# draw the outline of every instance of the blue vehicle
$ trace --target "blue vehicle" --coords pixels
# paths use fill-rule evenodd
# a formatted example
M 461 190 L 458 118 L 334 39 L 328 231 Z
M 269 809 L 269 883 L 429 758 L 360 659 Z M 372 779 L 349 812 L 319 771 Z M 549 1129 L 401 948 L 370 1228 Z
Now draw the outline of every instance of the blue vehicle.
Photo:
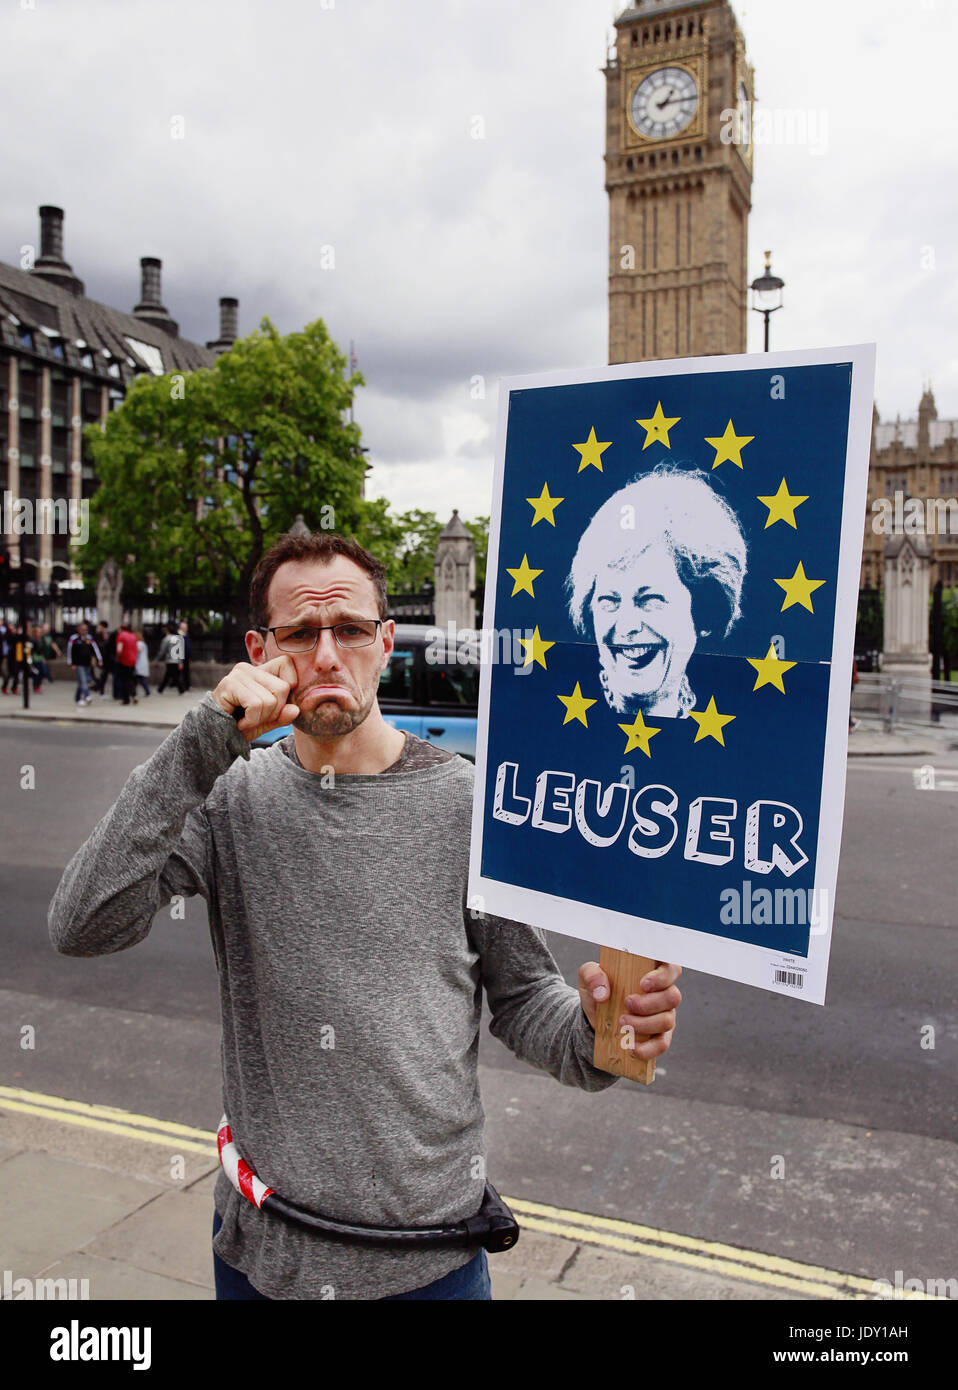
M 397 623 L 394 636 L 395 645 L 389 664 L 381 674 L 378 701 L 384 720 L 398 729 L 409 732 L 475 762 L 480 649 L 476 635 L 471 632 L 460 632 L 452 644 L 443 629 Z M 292 726 L 286 725 L 262 735 L 252 746 L 264 747 L 292 733 Z

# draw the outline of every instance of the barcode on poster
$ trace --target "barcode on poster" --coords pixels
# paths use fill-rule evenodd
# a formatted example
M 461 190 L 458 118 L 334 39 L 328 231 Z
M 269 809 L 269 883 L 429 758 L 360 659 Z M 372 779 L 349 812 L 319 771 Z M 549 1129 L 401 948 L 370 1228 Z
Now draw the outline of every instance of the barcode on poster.
M 804 977 L 802 973 L 783 969 L 774 969 L 773 973 L 774 983 L 788 986 L 793 988 L 802 989 L 804 984 Z

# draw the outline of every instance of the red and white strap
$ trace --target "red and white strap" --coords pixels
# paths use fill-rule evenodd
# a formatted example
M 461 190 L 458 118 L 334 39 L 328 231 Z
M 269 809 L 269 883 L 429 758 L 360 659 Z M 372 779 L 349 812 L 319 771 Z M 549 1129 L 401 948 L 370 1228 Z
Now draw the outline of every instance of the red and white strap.
M 220 1122 L 217 1133 L 218 1150 L 221 1164 L 226 1175 L 235 1189 L 257 1207 L 261 1208 L 264 1200 L 275 1191 L 261 1181 L 247 1162 L 241 1157 L 233 1139 L 228 1117 L 224 1114 Z

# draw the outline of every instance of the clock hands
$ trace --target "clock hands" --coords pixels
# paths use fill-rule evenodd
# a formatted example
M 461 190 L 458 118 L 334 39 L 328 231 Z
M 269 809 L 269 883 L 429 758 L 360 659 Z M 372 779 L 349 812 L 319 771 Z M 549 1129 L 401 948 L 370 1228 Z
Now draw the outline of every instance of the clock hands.
M 690 93 L 683 96 L 680 94 L 676 96 L 674 88 L 669 88 L 663 99 L 656 102 L 654 108 L 658 114 L 662 113 L 666 107 L 676 101 L 681 104 L 694 99 L 694 94 Z

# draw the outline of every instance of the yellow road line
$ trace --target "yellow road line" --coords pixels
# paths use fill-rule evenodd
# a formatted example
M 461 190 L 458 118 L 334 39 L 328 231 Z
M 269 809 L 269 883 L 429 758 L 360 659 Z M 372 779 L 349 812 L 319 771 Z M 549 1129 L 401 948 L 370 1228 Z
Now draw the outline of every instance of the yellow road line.
M 873 1280 L 777 1256 L 611 1218 L 556 1207 L 522 1198 L 504 1197 L 514 1211 L 522 1228 L 625 1253 L 654 1259 L 820 1299 L 857 1300 L 876 1296 Z M 216 1159 L 216 1133 L 111 1107 L 76 1101 L 0 1085 L 0 1108 L 196 1153 Z M 902 1295 L 907 1299 L 941 1301 L 937 1296 L 909 1290 Z
M 8 1086 L 0 1085 L 0 1101 L 8 1099 L 51 1108 L 122 1123 L 128 1126 L 141 1126 L 168 1134 L 209 1141 L 211 1132 L 172 1121 L 160 1120 L 113 1107 L 71 1100 Z M 215 1145 L 215 1133 L 212 1139 Z
M 698 1253 L 712 1258 L 725 1258 L 755 1266 L 770 1273 L 813 1280 L 873 1293 L 873 1281 L 782 1257 L 674 1233 L 617 1219 L 578 1213 L 518 1198 L 509 1200 L 517 1212 L 526 1212 L 531 1216 L 579 1224 L 636 1240 L 646 1240 Z
M 214 1160 L 218 1157 L 214 1135 L 206 1145 L 178 1136 L 156 1133 L 65 1111 L 59 1111 L 12 1100 L 0 1096 L 0 1108 L 116 1135 L 162 1145 L 168 1149 L 183 1150 L 201 1154 Z
M 525 1228 L 634 1255 L 639 1255 L 707 1272 L 822 1299 L 863 1299 L 867 1295 L 841 1291 L 831 1284 L 813 1282 L 770 1272 L 731 1261 L 606 1234 L 581 1226 L 567 1225 L 520 1215 L 520 1225 Z

